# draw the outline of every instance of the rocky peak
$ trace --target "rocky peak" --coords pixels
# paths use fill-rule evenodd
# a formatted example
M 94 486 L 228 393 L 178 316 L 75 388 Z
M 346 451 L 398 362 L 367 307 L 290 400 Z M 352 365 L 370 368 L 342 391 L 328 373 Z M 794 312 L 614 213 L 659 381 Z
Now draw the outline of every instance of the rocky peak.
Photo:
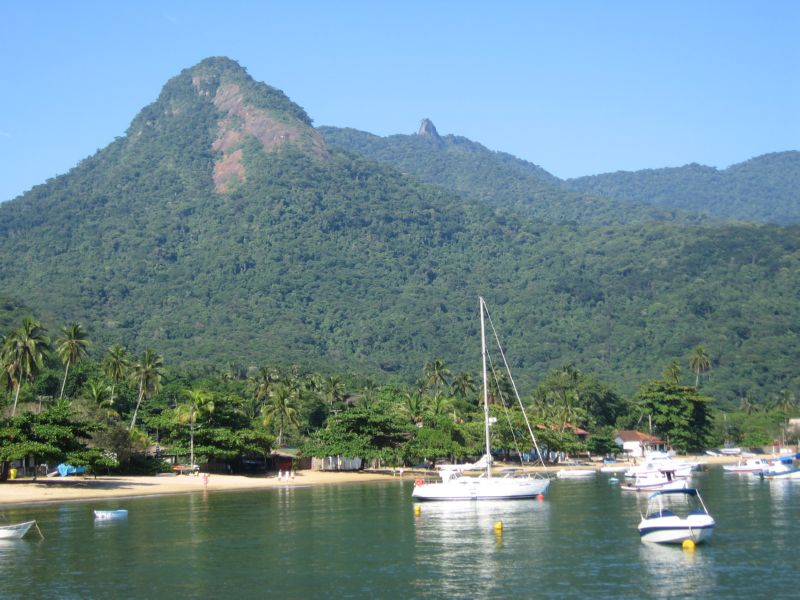
M 437 131 L 435 126 L 431 120 L 426 118 L 422 119 L 418 133 L 419 136 L 425 138 L 435 141 L 440 141 L 440 137 Z

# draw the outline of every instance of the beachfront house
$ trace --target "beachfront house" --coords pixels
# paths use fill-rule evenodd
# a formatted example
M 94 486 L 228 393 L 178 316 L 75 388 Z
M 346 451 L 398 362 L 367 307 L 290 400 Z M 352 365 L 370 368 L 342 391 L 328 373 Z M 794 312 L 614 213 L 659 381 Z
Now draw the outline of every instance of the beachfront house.
M 621 446 L 624 453 L 627 457 L 634 458 L 641 458 L 647 453 L 656 451 L 667 452 L 667 446 L 665 442 L 656 436 L 632 430 L 619 431 L 615 439 L 616 444 Z

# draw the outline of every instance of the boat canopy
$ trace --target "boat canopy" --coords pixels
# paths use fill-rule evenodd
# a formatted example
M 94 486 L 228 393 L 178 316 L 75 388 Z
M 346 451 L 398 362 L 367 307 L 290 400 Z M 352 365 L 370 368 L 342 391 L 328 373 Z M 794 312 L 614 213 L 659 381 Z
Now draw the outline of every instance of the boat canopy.
M 695 488 L 684 488 L 682 489 L 672 489 L 657 491 L 651 494 L 648 499 L 651 499 L 663 495 L 679 495 L 677 494 L 695 496 L 699 495 Z

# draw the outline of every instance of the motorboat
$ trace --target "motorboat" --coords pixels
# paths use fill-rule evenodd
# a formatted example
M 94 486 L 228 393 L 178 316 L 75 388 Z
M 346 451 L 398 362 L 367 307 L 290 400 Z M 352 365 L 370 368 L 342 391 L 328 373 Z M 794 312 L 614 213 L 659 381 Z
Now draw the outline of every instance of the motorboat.
M 646 475 L 668 470 L 673 472 L 678 477 L 689 477 L 692 471 L 698 468 L 699 463 L 673 460 L 668 454 L 661 452 L 654 452 L 647 455 L 642 463 L 631 467 L 625 471 L 625 477 L 632 478 L 642 474 Z
M 443 465 L 439 467 L 441 481 L 429 482 L 421 478 L 416 480 L 411 496 L 416 500 L 500 500 L 534 498 L 546 493 L 551 480 L 536 474 L 528 474 L 518 475 L 514 472 L 508 472 L 502 476 L 493 476 L 490 435 L 492 426 L 496 420 L 489 417 L 488 382 L 486 334 L 485 319 L 493 327 L 484 299 L 479 297 L 482 360 L 483 368 L 483 393 L 485 453 L 476 463 L 462 465 Z M 537 456 L 542 456 L 526 416 L 526 422 L 531 439 L 536 448 Z M 513 380 L 501 348 L 500 352 L 512 385 Z M 467 475 L 467 471 L 480 471 L 479 475 Z M 522 403 L 517 394 L 517 400 L 524 414 Z M 499 341 L 496 331 L 493 331 L 495 339 Z
M 597 470 L 592 468 L 565 468 L 556 472 L 556 477 L 560 479 L 573 479 L 593 477 L 597 474 Z
M 31 527 L 35 525 L 36 521 L 34 520 L 20 523 L 0 526 L 0 539 L 20 539 L 27 534 Z
M 768 467 L 757 473 L 762 479 L 800 479 L 800 469 L 794 466 L 792 460 L 792 456 L 780 459 L 770 461 Z
M 730 473 L 758 473 L 768 469 L 770 465 L 770 461 L 768 459 L 758 458 L 749 458 L 732 465 L 723 465 L 723 471 Z
M 94 516 L 95 520 L 105 520 L 122 519 L 127 518 L 128 514 L 128 510 L 124 509 L 117 509 L 113 510 L 94 510 Z
M 641 540 L 647 542 L 681 544 L 687 540 L 697 543 L 708 541 L 712 535 L 715 521 L 710 515 L 698 491 L 692 487 L 680 490 L 666 490 L 653 493 L 649 498 L 646 512 L 638 526 Z
M 674 490 L 681 490 L 689 488 L 688 481 L 684 478 L 677 477 L 673 471 L 667 470 L 662 471 L 652 472 L 637 474 L 632 480 L 621 484 L 620 489 L 626 491 L 646 492 Z

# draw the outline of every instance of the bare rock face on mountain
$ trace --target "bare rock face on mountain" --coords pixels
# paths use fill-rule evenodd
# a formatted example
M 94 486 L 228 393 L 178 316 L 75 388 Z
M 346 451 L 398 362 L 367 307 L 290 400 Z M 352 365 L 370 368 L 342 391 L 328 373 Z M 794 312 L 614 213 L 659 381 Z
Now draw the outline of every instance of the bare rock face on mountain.
M 419 136 L 425 138 L 429 140 L 437 143 L 441 143 L 441 139 L 437 131 L 435 126 L 431 120 L 425 118 L 422 119 L 418 133 Z

